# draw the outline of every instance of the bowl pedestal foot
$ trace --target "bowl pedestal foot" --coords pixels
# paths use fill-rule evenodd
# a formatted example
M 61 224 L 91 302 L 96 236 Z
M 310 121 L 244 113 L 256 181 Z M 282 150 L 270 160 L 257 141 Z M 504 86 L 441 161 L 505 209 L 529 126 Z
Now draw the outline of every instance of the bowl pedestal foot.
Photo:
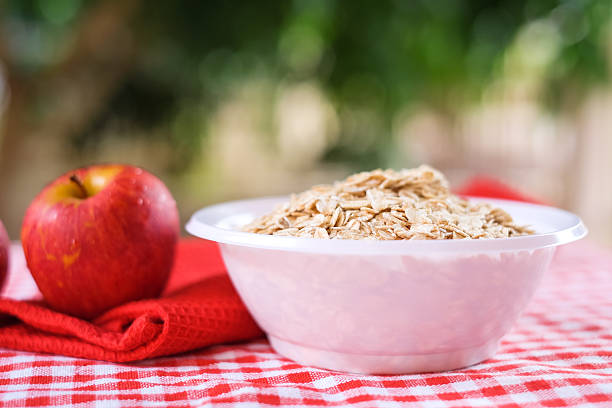
M 391 355 L 378 355 L 346 353 L 315 348 L 294 343 L 268 335 L 271 345 L 276 352 L 303 365 L 318 367 L 333 370 L 366 374 L 410 374 L 446 371 L 462 368 L 484 361 L 494 355 L 499 343 L 498 339 L 479 346 L 448 352 L 425 354 Z

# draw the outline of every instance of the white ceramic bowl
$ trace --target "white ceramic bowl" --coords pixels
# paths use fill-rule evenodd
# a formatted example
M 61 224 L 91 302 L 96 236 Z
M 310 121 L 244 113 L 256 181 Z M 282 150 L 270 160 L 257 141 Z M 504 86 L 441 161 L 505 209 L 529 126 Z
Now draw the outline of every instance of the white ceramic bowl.
M 544 206 L 500 200 L 485 200 L 508 211 L 518 224 L 529 224 L 537 231 L 536 235 L 504 239 L 405 241 L 331 240 L 271 236 L 240 232 L 241 227 L 287 198 L 277 197 L 231 202 L 207 207 L 195 213 L 185 228 L 193 235 L 218 242 L 230 276 L 245 304 L 267 335 L 274 349 L 279 353 L 302 364 L 344 371 L 377 374 L 410 373 L 450 370 L 474 364 L 493 356 L 501 338 L 511 327 L 532 296 L 558 245 L 569 243 L 586 236 L 586 229 L 578 217 L 566 211 Z

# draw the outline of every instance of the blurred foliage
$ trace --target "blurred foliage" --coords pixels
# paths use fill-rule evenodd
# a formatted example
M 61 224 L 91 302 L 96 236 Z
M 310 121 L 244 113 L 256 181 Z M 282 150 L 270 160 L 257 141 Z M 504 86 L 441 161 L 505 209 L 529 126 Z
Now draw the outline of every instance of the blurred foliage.
M 559 108 L 589 84 L 607 79 L 608 65 L 605 37 L 610 27 L 612 8 L 610 0 L 485 0 L 355 1 L 309 0 L 250 2 L 180 0 L 169 2 L 141 2 L 129 26 L 136 50 L 131 67 L 114 91 L 107 106 L 93 116 L 85 128 L 70 136 L 74 147 L 81 150 L 94 148 L 108 132 L 104 129 L 124 123 L 143 132 L 118 132 L 123 137 L 158 137 L 167 142 L 176 153 L 172 168 L 178 172 L 196 158 L 209 114 L 242 83 L 257 78 L 275 83 L 313 80 L 320 85 L 336 109 L 340 120 L 339 135 L 323 157 L 328 161 L 359 162 L 373 168 L 383 162 L 389 151 L 392 120 L 399 110 L 415 105 L 427 105 L 444 112 L 456 112 L 468 103 L 479 98 L 485 86 L 502 73 L 507 50 L 522 30 L 532 22 L 543 22 L 547 37 L 542 47 L 553 50 L 544 70 L 546 100 L 551 107 Z M 4 2 L 1 18 L 3 33 L 19 76 L 25 80 L 58 61 L 74 40 L 74 28 L 96 2 L 83 0 L 10 0 Z M 366 112 L 375 124 L 374 128 L 355 122 L 355 112 Z M 528 42 L 541 31 L 526 33 Z M 354 140 L 369 140 L 367 147 Z M 378 133 L 371 138 L 362 132 Z

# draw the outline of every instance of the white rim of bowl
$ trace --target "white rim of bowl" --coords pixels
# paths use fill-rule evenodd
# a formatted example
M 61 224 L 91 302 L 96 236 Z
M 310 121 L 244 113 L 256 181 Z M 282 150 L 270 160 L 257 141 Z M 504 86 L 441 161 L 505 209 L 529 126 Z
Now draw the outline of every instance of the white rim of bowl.
M 538 249 L 566 244 L 581 239 L 589 232 L 579 217 L 571 212 L 552 207 L 515 201 L 484 198 L 470 196 L 469 199 L 481 200 L 503 207 L 507 205 L 529 208 L 534 211 L 547 212 L 566 221 L 563 227 L 557 230 L 545 233 L 509 238 L 487 239 L 435 240 L 399 240 L 395 241 L 369 240 L 352 240 L 338 239 L 328 240 L 309 238 L 264 235 L 233 230 L 219 227 L 214 224 L 226 218 L 240 213 L 240 208 L 252 204 L 266 205 L 270 203 L 270 210 L 274 203 L 280 203 L 289 197 L 279 196 L 226 202 L 205 207 L 194 213 L 184 228 L 192 235 L 223 244 L 243 246 L 255 248 L 313 253 L 374 255 L 395 254 L 417 254 L 426 255 L 456 253 L 504 252 L 525 250 L 530 251 Z

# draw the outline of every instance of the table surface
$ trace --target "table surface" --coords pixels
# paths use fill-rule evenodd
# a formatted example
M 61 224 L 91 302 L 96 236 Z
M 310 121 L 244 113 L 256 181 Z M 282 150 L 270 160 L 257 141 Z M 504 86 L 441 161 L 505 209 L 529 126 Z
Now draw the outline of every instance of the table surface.
M 401 407 L 413 405 L 427 407 L 496 406 L 504 407 L 560 406 L 612 407 L 612 254 L 586 242 L 568 245 L 559 250 L 535 297 L 512 331 L 503 338 L 499 351 L 493 359 L 465 369 L 442 373 L 419 375 L 371 376 L 342 373 L 302 366 L 276 354 L 265 340 L 233 345 L 217 346 L 182 355 L 127 364 L 120 364 L 0 349 L 0 406 L 80 405 L 85 406 L 322 406 Z M 30 298 L 38 291 L 27 273 L 12 273 L 3 295 L 21 299 Z M 24 269 L 18 248 L 14 248 L 12 272 Z

